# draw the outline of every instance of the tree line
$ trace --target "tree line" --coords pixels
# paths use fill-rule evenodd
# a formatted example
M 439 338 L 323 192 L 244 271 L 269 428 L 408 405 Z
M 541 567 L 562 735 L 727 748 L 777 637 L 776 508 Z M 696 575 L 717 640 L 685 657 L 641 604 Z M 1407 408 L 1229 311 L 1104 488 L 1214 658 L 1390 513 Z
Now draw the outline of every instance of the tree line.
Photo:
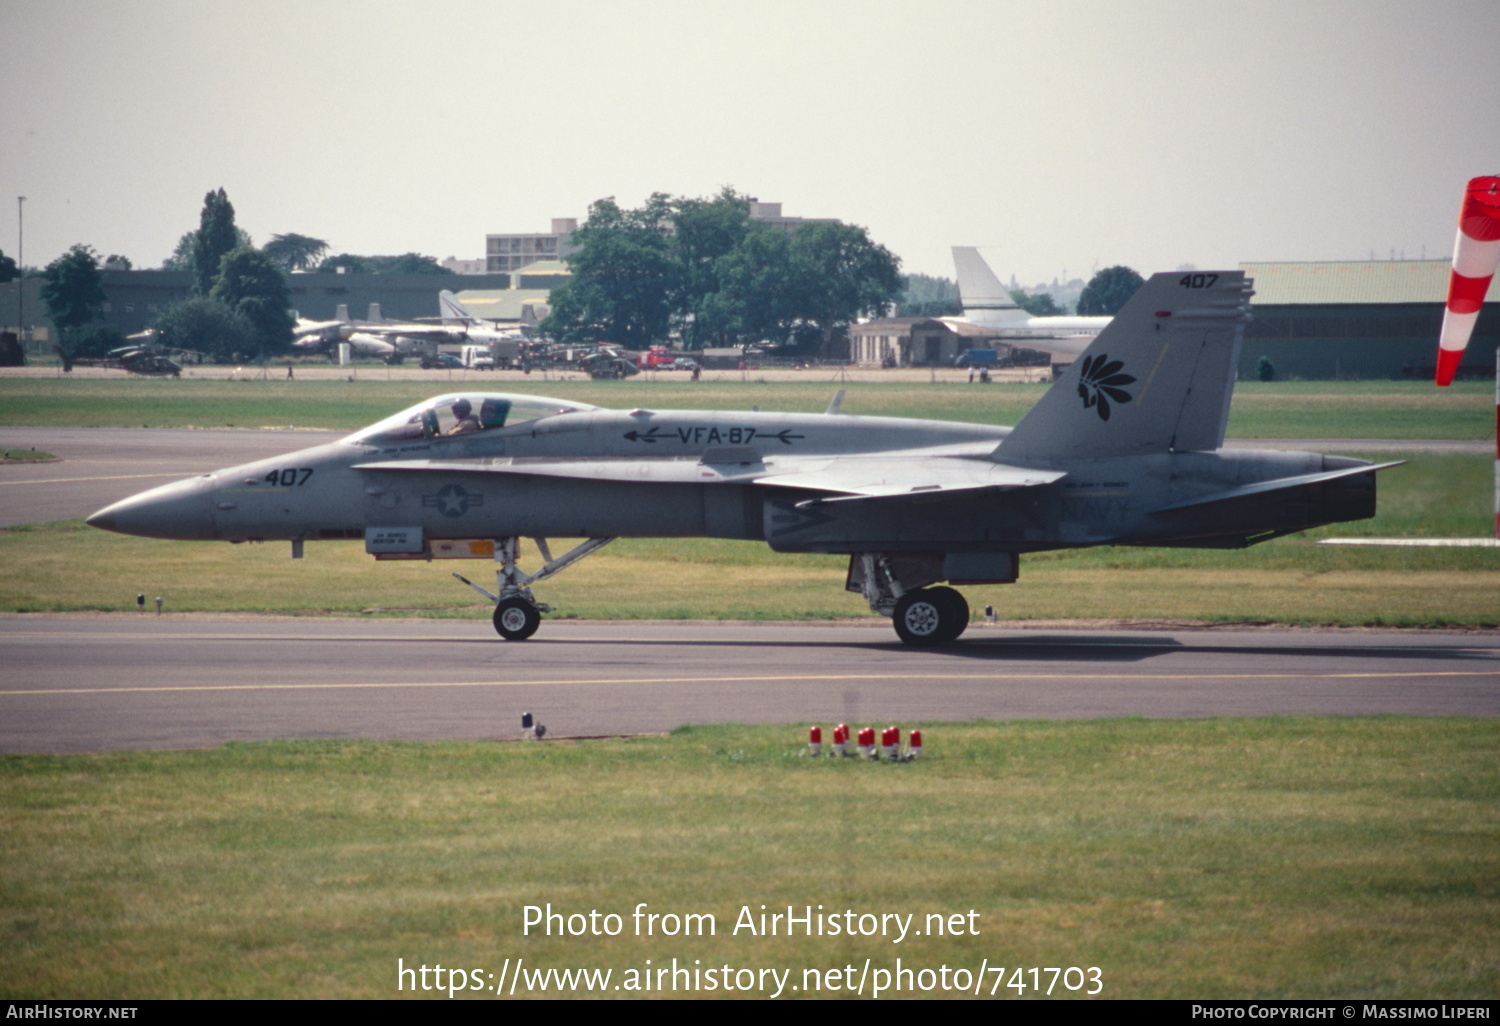
M 152 324 L 156 343 L 168 348 L 196 351 L 217 362 L 256 362 L 287 353 L 292 345 L 294 324 L 285 273 L 313 268 L 330 271 L 340 265 L 352 272 L 452 274 L 432 257 L 411 253 L 394 256 L 360 256 L 347 253 L 327 258 L 328 242 L 300 234 L 274 235 L 264 247 L 256 248 L 248 234 L 235 223 L 235 211 L 223 188 L 206 194 L 198 228 L 183 235 L 161 269 L 187 271 L 193 275 L 192 297 L 166 308 Z M 80 243 L 47 266 L 41 294 L 67 357 L 98 358 L 126 343 L 119 333 L 99 323 L 106 300 L 98 254 L 89 246 Z M 0 252 L 0 281 L 19 276 L 20 270 Z M 131 269 L 129 259 L 112 255 L 104 259 L 102 269 Z
M 551 314 L 540 324 L 541 333 L 560 342 L 607 342 L 635 350 L 675 340 L 690 349 L 738 346 L 764 341 L 793 351 L 829 353 L 842 329 L 859 316 L 882 314 L 902 291 L 898 257 L 870 239 L 865 229 L 835 221 L 806 221 L 790 232 L 749 218 L 749 199 L 727 187 L 709 200 L 653 194 L 642 207 L 627 210 L 608 197 L 592 204 L 585 224 L 573 235 L 575 250 L 568 260 L 571 279 L 551 292 Z

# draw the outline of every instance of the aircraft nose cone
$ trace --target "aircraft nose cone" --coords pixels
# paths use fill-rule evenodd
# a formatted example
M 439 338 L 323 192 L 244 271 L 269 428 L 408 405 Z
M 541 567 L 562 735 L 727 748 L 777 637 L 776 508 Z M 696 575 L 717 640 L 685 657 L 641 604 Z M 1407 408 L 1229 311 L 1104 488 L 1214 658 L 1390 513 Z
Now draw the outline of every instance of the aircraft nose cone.
M 161 486 L 117 502 L 93 514 L 84 521 L 91 526 L 119 533 L 148 537 L 189 540 L 214 538 L 210 480 L 200 477 Z
M 90 526 L 109 531 L 116 531 L 114 511 L 119 504 L 117 503 L 95 513 L 85 519 L 85 523 Z

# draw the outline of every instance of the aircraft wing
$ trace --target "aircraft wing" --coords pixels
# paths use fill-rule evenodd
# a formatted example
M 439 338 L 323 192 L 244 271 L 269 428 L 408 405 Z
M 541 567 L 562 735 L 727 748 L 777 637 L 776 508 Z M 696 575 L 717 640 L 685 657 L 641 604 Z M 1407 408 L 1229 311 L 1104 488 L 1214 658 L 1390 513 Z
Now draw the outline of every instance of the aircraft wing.
M 767 465 L 754 451 L 725 448 L 707 453 L 702 459 L 574 458 L 489 458 L 470 460 L 397 460 L 356 464 L 353 469 L 396 472 L 486 473 L 576 478 L 582 480 L 675 484 L 735 483 L 834 493 L 834 498 L 808 501 L 821 502 L 900 498 L 983 489 L 1012 489 L 1049 484 L 1066 476 L 1066 472 L 1013 467 L 981 459 L 917 457 L 813 457 L 802 459 L 778 459 Z
M 1066 472 L 1015 467 L 984 460 L 899 457 L 856 457 L 831 460 L 823 467 L 772 474 L 758 479 L 757 484 L 786 488 L 835 492 L 839 497 L 812 501 L 825 503 L 909 497 L 986 489 L 1005 490 L 1050 484 L 1066 476 Z

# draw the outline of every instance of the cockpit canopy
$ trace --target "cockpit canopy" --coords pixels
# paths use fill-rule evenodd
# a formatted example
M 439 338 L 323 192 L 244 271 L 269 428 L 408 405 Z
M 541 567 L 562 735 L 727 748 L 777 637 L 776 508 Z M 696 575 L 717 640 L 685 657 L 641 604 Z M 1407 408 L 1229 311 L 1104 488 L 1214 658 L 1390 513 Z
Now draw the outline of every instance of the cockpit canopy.
M 586 404 L 531 395 L 476 392 L 465 392 L 446 395 L 427 400 L 382 420 L 347 437 L 345 441 L 351 444 L 382 445 L 403 441 L 486 432 L 559 414 L 598 409 Z

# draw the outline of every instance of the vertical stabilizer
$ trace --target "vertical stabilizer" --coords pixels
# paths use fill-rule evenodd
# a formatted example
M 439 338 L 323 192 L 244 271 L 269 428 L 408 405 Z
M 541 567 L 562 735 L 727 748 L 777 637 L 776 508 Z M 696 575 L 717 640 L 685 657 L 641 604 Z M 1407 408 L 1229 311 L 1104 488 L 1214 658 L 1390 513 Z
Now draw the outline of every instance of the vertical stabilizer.
M 451 291 L 444 290 L 439 293 L 440 308 L 443 324 L 460 324 L 472 326 L 480 323 L 457 298 Z
M 978 325 L 1001 325 L 1025 322 L 1029 316 L 1016 302 L 975 247 L 954 246 L 952 251 L 965 318 Z
M 1035 461 L 1142 455 L 1178 451 L 1213 451 L 1222 445 L 1244 324 L 1248 321 L 1252 283 L 1242 271 L 1158 273 L 1146 282 L 997 448 L 997 459 Z

